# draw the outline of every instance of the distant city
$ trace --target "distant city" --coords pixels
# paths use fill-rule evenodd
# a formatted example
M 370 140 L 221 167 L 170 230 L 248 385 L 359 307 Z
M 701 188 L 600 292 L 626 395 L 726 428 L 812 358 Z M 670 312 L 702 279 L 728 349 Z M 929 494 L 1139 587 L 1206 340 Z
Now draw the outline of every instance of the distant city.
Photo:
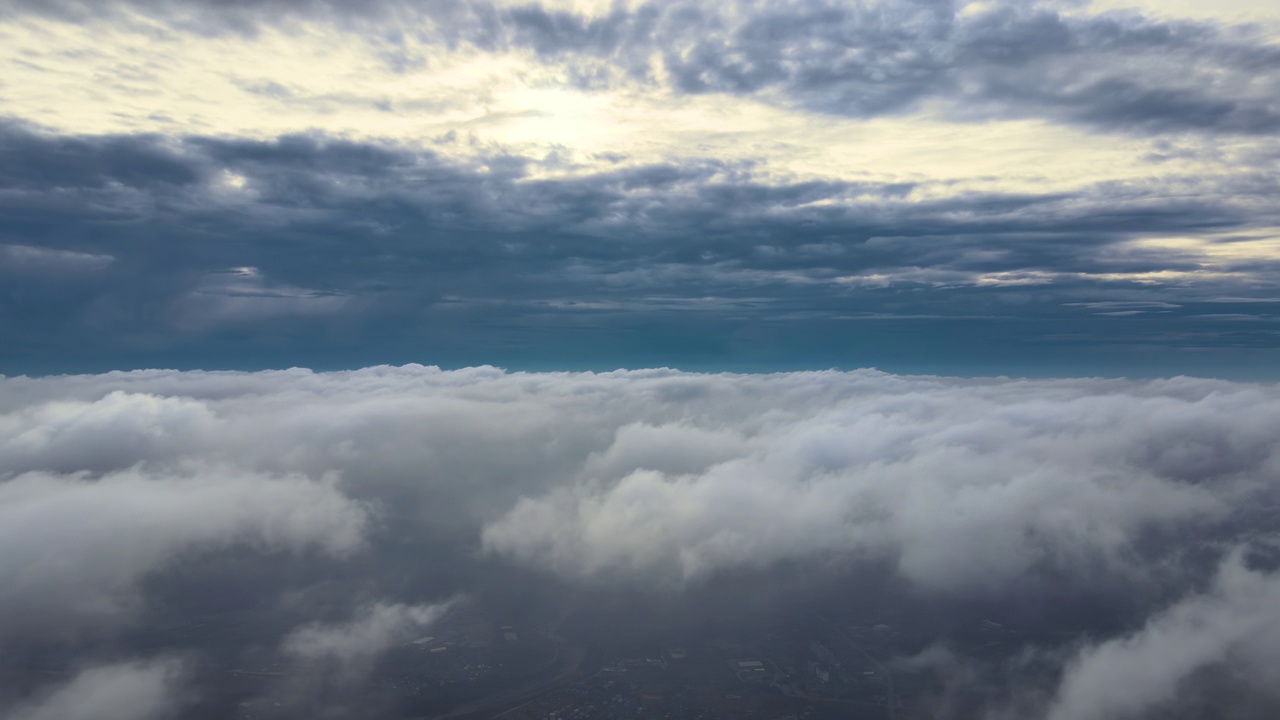
M 420 635 L 387 650 L 358 686 L 358 698 L 343 697 L 357 715 L 362 703 L 369 716 L 423 720 L 727 720 L 734 719 L 819 720 L 841 718 L 909 720 L 935 717 L 947 680 L 934 669 L 906 660 L 941 640 L 960 653 L 991 662 L 1006 658 L 1030 641 L 1055 642 L 1054 633 L 1036 637 L 986 618 L 947 628 L 942 636 L 913 630 L 911 620 L 891 611 L 883 617 L 819 614 L 772 620 L 765 625 L 724 630 L 690 628 L 683 634 L 666 631 L 648 637 L 634 629 L 611 638 L 582 641 L 572 617 L 536 625 L 491 617 L 472 604 L 462 603 Z M 198 682 L 204 689 L 202 701 L 191 708 L 189 717 L 233 717 L 237 720 L 283 720 L 301 717 L 289 689 L 291 668 L 287 660 L 265 652 L 259 662 L 230 667 L 204 666 Z M 244 631 L 245 618 L 213 616 L 155 634 L 156 645 L 215 644 L 217 637 L 233 637 Z M 986 691 L 997 696 L 1008 688 L 975 684 L 947 701 L 982 708 Z M 55 662 L 37 669 L 44 676 L 65 673 Z M 339 686 L 318 691 L 339 694 L 347 692 Z

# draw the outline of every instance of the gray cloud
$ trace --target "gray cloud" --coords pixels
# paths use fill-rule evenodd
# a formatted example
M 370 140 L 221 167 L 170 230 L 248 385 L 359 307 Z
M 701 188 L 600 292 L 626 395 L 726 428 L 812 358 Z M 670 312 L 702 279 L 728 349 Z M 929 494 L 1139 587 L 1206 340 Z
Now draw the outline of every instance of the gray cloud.
M 175 660 L 156 660 L 148 662 L 128 662 L 92 667 L 81 671 L 65 684 L 44 693 L 39 699 L 9 710 L 11 720 L 160 720 L 177 716 L 176 711 L 180 709 L 181 687 L 184 672 L 181 663 Z
M 186 295 L 176 300 L 171 310 L 174 323 L 184 329 L 197 331 L 228 324 L 250 324 L 267 319 L 332 315 L 340 311 L 348 299 L 339 293 L 318 291 L 289 286 L 272 286 L 254 267 L 242 267 L 209 274 Z
M 18 274 L 63 274 L 73 276 L 104 269 L 115 259 L 108 255 L 49 249 L 40 247 L 15 244 L 2 244 L 0 248 L 0 271 Z
M 222 352 L 256 365 L 284 350 L 269 366 L 302 362 L 311 350 L 368 347 L 371 353 L 344 364 L 391 357 L 464 363 L 534 357 L 540 344 L 551 361 L 570 347 L 612 348 L 620 358 L 662 326 L 662 338 L 701 337 L 707 349 L 663 349 L 643 363 L 670 364 L 703 354 L 796 345 L 796 339 L 746 343 L 751 333 L 770 332 L 776 318 L 805 316 L 812 325 L 787 324 L 823 363 L 888 363 L 850 347 L 814 352 L 813 337 L 841 338 L 841 317 L 995 318 L 1015 314 L 1057 334 L 1161 346 L 1275 348 L 1275 338 L 1259 330 L 1216 330 L 1201 301 L 1240 296 L 1245 283 L 1269 297 L 1280 283 L 1275 263 L 1261 259 L 1223 259 L 1210 267 L 1194 252 L 1133 245 L 1148 237 L 1261 234 L 1274 223 L 1275 178 L 1259 172 L 1228 179 L 1172 178 L 1162 183 L 1101 184 L 1072 193 L 964 194 L 926 200 L 936 187 L 898 183 L 818 182 L 771 184 L 745 166 L 700 159 L 601 172 L 565 179 L 533 179 L 530 169 L 545 161 L 497 153 L 472 163 L 385 143 L 357 143 L 316 136 L 290 136 L 269 142 L 218 139 L 64 138 L 10 126 L 0 139 L 9 194 L 0 199 L 0 218 L 25 258 L 114 258 L 77 274 L 13 272 L 0 296 L 0 324 L 15 341 L 0 354 L 5 370 L 66 369 L 71 356 L 99 368 L 103 357 L 130 358 L 124 365 L 215 363 Z M 1166 326 L 1119 332 L 1108 318 L 1085 322 L 1070 302 L 1141 303 L 1170 310 Z M 1021 349 L 1043 344 L 1036 332 L 1016 334 Z M 1168 193 L 1198 198 L 1169 205 Z M 989 334 L 983 348 L 1011 340 Z
M 980 13 L 962 13 L 954 2 L 841 3 L 814 1 L 753 0 L 713 6 L 694 3 L 650 3 L 593 16 L 531 4 L 384 1 L 371 3 L 318 2 L 240 3 L 146 0 L 126 3 L 19 3 L 18 8 L 84 21 L 106 17 L 123 8 L 147 13 L 185 31 L 254 33 L 261 23 L 328 22 L 380 40 L 392 69 L 411 61 L 403 47 L 405 36 L 446 47 L 470 46 L 488 51 L 514 49 L 530 52 L 581 86 L 664 83 L 675 92 L 749 95 L 822 113 L 866 117 L 907 112 L 930 100 L 942 103 L 959 118 L 1036 117 L 1111 131 L 1273 134 L 1280 128 L 1279 90 L 1270 79 L 1280 68 L 1280 55 L 1257 28 L 1149 19 L 1135 13 L 1082 17 L 1063 12 L 1071 3 L 998 3 Z

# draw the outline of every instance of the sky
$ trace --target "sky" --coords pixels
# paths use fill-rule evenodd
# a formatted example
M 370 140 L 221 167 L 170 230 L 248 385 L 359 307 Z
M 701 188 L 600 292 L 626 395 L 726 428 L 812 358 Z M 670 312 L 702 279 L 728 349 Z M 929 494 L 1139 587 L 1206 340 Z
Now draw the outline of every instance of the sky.
M 198 369 L 352 368 L 383 363 L 569 370 L 651 367 L 746 371 L 874 367 L 897 372 L 1032 376 L 1205 376 L 1271 380 L 1280 364 L 1280 239 L 1277 212 L 1280 111 L 1280 12 L 1272 2 L 815 2 L 429 2 L 5 0 L 0 18 L 0 374 L 40 374 L 154 367 Z
M 1280 300 L 1280 3 L 1245 0 L 833 1 L 0 0 L 0 648 L 0 716 L 22 720 L 221 720 L 246 701 L 273 720 L 402 718 L 377 675 L 397 650 L 466 612 L 539 619 L 588 646 L 614 625 L 645 636 L 880 608 L 930 639 L 885 666 L 939 680 L 919 701 L 939 720 L 1255 720 L 1280 714 Z M 996 656 L 950 632 L 989 617 L 1013 627 Z M 276 668 L 229 691 L 230 670 Z

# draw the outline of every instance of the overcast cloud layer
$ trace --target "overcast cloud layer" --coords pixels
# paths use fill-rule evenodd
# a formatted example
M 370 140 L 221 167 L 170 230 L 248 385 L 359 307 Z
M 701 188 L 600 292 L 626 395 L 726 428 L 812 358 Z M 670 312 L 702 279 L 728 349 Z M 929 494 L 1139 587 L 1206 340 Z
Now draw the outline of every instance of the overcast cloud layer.
M 1035 707 L 1053 719 L 1136 716 L 1196 697 L 1200 674 L 1226 671 L 1246 704 L 1276 702 L 1265 674 L 1279 653 L 1276 557 L 1280 478 L 1280 393 L 1277 387 L 1183 378 L 1143 382 L 1100 380 L 1018 381 L 895 376 L 871 371 L 756 375 L 699 375 L 657 370 L 598 374 L 532 374 L 406 366 L 327 374 L 298 370 L 256 373 L 144 372 L 0 381 L 0 503 L 5 589 L 1 631 L 28 648 L 111 648 L 111 637 L 161 609 L 150 596 L 178 572 L 191 583 L 235 558 L 276 568 L 256 591 L 255 606 L 279 592 L 279 639 L 257 638 L 336 682 L 356 682 L 373 657 L 437 618 L 451 598 L 477 590 L 454 571 L 406 595 L 383 582 L 347 596 L 310 586 L 304 567 L 323 559 L 330 579 L 368 567 L 384 578 L 492 562 L 513 564 L 584 589 L 629 588 L 666 597 L 697 591 L 727 572 L 769 573 L 782 562 L 830 579 L 884 567 L 911 597 L 946 602 L 1010 603 L 1031 618 L 1082 598 L 1117 611 L 1120 622 L 1061 658 L 1065 676 Z M 165 658 L 88 670 L 68 685 L 19 702 L 25 718 L 99 692 L 100 684 L 130 683 L 121 694 L 158 708 L 181 699 L 180 677 Z
M 1280 16 L 1266 2 L 1124 5 L 1113 2 L 549 2 L 92 2 L 5 2 L 0 18 L 5 75 L 0 116 L 0 371 L 38 373 L 158 366 L 191 368 L 356 367 L 390 361 L 568 370 L 652 366 L 761 370 L 858 366 L 950 373 L 1274 376 L 1280 327 L 1276 205 L 1280 120 Z

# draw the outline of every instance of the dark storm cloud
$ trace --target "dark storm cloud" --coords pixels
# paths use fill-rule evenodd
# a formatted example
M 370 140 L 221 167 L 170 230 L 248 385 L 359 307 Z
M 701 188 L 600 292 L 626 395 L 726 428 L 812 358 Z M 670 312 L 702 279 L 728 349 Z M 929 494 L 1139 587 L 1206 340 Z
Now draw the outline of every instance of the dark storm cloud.
M 551 327 L 587 332 L 621 322 L 658 323 L 700 314 L 743 321 L 791 313 L 811 319 L 1020 315 L 1074 324 L 1105 302 L 1172 303 L 1182 332 L 1199 332 L 1195 315 L 1232 313 L 1228 305 L 1197 306 L 1196 300 L 1238 296 L 1241 276 L 1266 295 L 1276 284 L 1276 264 L 1259 259 L 1221 260 L 1203 280 L 1178 290 L 1102 278 L 1110 274 L 1205 272 L 1204 257 L 1175 249 L 1131 244 L 1143 238 L 1208 233 L 1241 237 L 1278 222 L 1265 200 L 1280 192 L 1270 174 L 1100 184 L 1072 193 L 965 193 L 917 198 L 941 187 L 928 183 L 805 182 L 770 184 L 749 165 L 699 159 L 541 179 L 530 173 L 564 161 L 491 153 L 464 160 L 390 144 L 297 135 L 270 141 L 142 136 L 67 137 L 7 125 L 0 134 L 0 275 L 0 322 L 16 341 L 5 348 L 7 368 L 24 368 L 65 354 L 73 334 L 80 358 L 139 357 L 219 340 L 264 355 L 271 344 L 359 343 L 372 336 L 389 349 L 425 331 L 437 347 Z M 1265 329 L 1240 330 L 1255 346 L 1269 346 Z M 1171 191 L 1189 199 L 1167 203 Z
M 180 28 L 202 32 L 251 32 L 260 24 L 306 20 L 329 21 L 380 39 L 392 68 L 414 61 L 399 50 L 407 36 L 448 47 L 470 46 L 486 50 L 523 49 L 564 70 L 570 81 L 587 88 L 623 83 L 664 84 L 676 92 L 748 95 L 838 116 L 867 117 L 908 112 L 933 99 L 952 118 L 1035 117 L 1105 130 L 1154 133 L 1180 130 L 1270 135 L 1280 129 L 1280 52 L 1256 29 L 1203 22 L 1170 22 L 1130 15 L 1074 16 L 1052 3 L 1004 3 L 978 13 L 960 13 L 953 2 L 926 0 L 899 3 L 745 2 L 714 6 L 692 3 L 653 3 L 591 16 L 529 4 L 374 2 L 188 2 L 158 1 L 109 4 L 68 2 L 22 5 L 30 11 L 84 19 L 125 7 L 153 14 Z

